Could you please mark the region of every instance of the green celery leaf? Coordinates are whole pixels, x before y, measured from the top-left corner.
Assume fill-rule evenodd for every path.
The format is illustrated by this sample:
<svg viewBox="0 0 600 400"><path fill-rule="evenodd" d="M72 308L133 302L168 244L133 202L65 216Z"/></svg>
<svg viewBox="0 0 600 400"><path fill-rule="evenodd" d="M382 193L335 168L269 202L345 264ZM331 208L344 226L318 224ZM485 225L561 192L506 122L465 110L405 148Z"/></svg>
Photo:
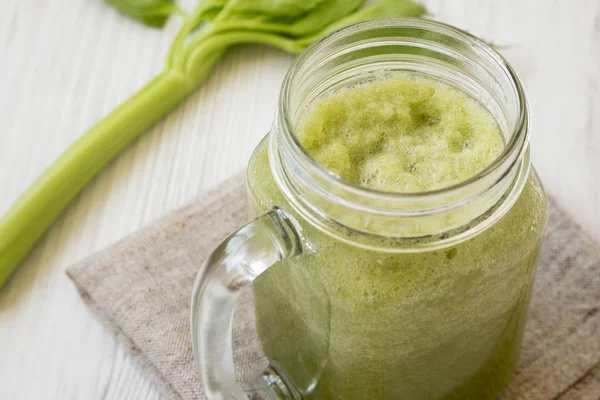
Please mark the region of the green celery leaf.
<svg viewBox="0 0 600 400"><path fill-rule="evenodd" d="M329 33L348 25L362 21L379 18L392 17L421 17L427 13L426 8L422 5L411 0L380 0L340 19L332 23L317 33L312 35L307 36L298 40L298 44L304 47L309 45L315 41Z"/></svg>
<svg viewBox="0 0 600 400"><path fill-rule="evenodd" d="M277 20L283 22L291 22L321 6L323 4L329 2L329 0L230 0L226 5L224 9L224 18L231 19L244 19Z"/></svg>
<svg viewBox="0 0 600 400"><path fill-rule="evenodd" d="M324 5L314 10L310 13L290 26L289 34L295 37L300 37L316 33L320 31L331 24L336 22L350 14L360 7L364 0L332 0L326 2Z"/></svg>
<svg viewBox="0 0 600 400"><path fill-rule="evenodd" d="M298 0L293 1L287 0L272 1L266 0L230 0L215 20L213 29L220 32L240 30L259 31L276 33L294 38L298 38L317 33L330 24L334 23L352 13L362 4L364 0L312 0L303 2ZM253 10L249 8L250 3L262 6Z"/></svg>
<svg viewBox="0 0 600 400"><path fill-rule="evenodd" d="M171 13L181 13L181 10L175 5L173 0L104 0L108 3L116 8L123 13L146 24L146 25L159 28L163 27Z"/></svg>

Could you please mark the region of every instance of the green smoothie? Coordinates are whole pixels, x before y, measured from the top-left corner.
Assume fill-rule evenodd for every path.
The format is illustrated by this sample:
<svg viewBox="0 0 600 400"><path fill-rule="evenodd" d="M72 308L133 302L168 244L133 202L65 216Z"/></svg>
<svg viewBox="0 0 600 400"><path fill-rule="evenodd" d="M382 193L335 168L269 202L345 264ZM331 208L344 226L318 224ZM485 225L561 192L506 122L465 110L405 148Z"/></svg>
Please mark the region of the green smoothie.
<svg viewBox="0 0 600 400"><path fill-rule="evenodd" d="M311 242L315 252L288 259L270 268L255 281L254 290L258 331L266 354L302 393L303 399L419 399L494 399L514 374L546 215L546 200L537 177L533 173L513 208L490 228L454 247L414 253L386 253L354 247L317 230L293 211L276 185L270 171L266 142L261 143L250 163L248 175L251 210L257 216L277 205L294 215L303 227L303 235ZM429 78L396 73L384 79L342 90L316 100L297 123L299 141L320 164L349 182L383 191L418 192L447 187L477 174L500 154L503 144L497 124L486 109L457 89Z"/></svg>
<svg viewBox="0 0 600 400"><path fill-rule="evenodd" d="M358 185L388 192L408 193L429 191L446 187L459 183L473 176L486 167L501 153L503 145L497 124L493 118L481 105L458 90L444 83L426 77L395 73L389 77L356 87L343 89L329 96L316 100L300 121L297 132L302 144L319 163L339 176Z"/></svg>

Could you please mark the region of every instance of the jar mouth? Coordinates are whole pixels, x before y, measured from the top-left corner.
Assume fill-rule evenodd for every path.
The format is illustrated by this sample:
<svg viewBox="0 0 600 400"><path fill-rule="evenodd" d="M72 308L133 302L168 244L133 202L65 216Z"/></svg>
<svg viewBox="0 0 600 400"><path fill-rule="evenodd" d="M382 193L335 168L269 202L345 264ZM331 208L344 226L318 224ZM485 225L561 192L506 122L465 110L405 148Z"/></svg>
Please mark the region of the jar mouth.
<svg viewBox="0 0 600 400"><path fill-rule="evenodd" d="M415 18L382 18L358 23L339 30L332 33L313 44L295 60L287 74L280 93L279 112L285 126L283 131L304 163L323 179L351 193L369 198L375 198L392 201L420 199L454 193L488 176L494 171L508 163L512 166L518 160L527 146L529 138L529 132L527 128L528 106L524 90L516 73L503 56L481 39L461 29L439 22ZM367 30L383 26L401 26L407 28L434 30L444 34L456 35L473 47L485 53L501 66L514 84L514 89L518 102L519 114L513 127L509 140L505 145L500 155L486 167L468 179L449 186L429 191L404 193L379 190L362 186L342 178L320 165L301 143L296 133L289 108L293 81L299 77L299 67L323 47L344 37L362 30Z"/></svg>
<svg viewBox="0 0 600 400"><path fill-rule="evenodd" d="M269 151L273 175L279 187L294 209L320 229L348 242L348 237L369 236L370 247L373 237L422 243L449 243L466 236L461 232L475 232L489 226L511 208L524 186L529 169L528 147L529 137L529 111L524 90L514 70L502 56L483 41L466 32L443 23L413 18L387 18L358 23L336 31L312 45L299 56L286 75L281 91ZM431 76L458 88L483 105L492 115L498 124L505 144L501 154L489 165L470 178L451 186L424 192L388 192L362 186L341 178L318 163L302 145L295 131L295 124L307 105L322 95L353 84L363 83L366 76L374 76L373 71L410 72Z"/></svg>

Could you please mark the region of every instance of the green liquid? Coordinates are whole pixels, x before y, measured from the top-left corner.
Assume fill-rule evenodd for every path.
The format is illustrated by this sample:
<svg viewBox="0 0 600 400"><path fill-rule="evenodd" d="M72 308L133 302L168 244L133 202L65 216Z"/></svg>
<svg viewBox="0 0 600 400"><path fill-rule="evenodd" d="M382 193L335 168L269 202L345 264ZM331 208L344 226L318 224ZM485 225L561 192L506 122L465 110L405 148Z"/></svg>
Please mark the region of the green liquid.
<svg viewBox="0 0 600 400"><path fill-rule="evenodd" d="M286 260L269 269L255 281L254 290L258 331L266 354L302 392L304 399L424 399L494 399L511 379L517 361L546 214L545 196L534 173L513 208L489 229L454 247L417 253L389 254L357 248L322 233L294 213L272 179L265 142L261 143L249 165L250 204L255 216L278 205L295 215L303 226L303 234L315 247L315 252ZM429 190L450 185L474 175L495 159L502 146L497 126L488 112L458 90L429 79L400 75L364 86L346 89L315 102L297 128L301 142L318 162L348 181L382 190L407 192Z"/></svg>
<svg viewBox="0 0 600 400"><path fill-rule="evenodd" d="M356 87L341 90L329 96L316 100L301 120L297 130L301 143L320 164L337 175L358 185L389 192L407 193L435 190L453 185L472 177L490 164L502 151L502 141L496 121L481 105L457 89L441 82L429 78L396 73L387 78Z"/></svg>

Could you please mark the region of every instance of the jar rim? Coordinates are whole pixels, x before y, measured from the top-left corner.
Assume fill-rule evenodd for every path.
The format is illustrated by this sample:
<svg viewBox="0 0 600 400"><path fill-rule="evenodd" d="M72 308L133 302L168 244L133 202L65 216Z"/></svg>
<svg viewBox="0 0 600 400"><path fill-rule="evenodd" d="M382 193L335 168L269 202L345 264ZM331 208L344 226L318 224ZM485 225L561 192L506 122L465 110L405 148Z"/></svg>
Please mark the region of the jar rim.
<svg viewBox="0 0 600 400"><path fill-rule="evenodd" d="M415 18L385 18L356 23L334 32L312 45L294 62L283 82L269 147L271 170L278 186L293 208L319 230L359 246L401 252L444 247L467 239L491 226L513 206L525 185L530 168L529 151L529 108L524 90L517 75L507 61L485 42L466 32L443 23ZM298 96L304 102L313 100L320 90L327 90L333 80L339 79L334 86L363 75L360 70L375 71L382 69L407 69L426 74L439 74L444 79L451 78L477 96L483 95L491 106L496 105L498 123L504 122L505 147L499 156L488 166L472 177L454 185L426 192L406 193L387 192L361 186L343 179L319 164L302 145L295 132L292 111L304 110L295 103ZM424 53L411 53L411 49L426 49Z"/></svg>
<svg viewBox="0 0 600 400"><path fill-rule="evenodd" d="M392 201L412 201L427 198L451 195L470 185L484 179L499 168L510 168L516 164L525 151L529 142L529 107L523 87L515 71L504 57L484 41L468 32L442 22L412 17L396 17L375 19L361 22L348 26L333 32L309 46L293 63L285 77L280 93L278 108L278 113L284 126L283 132L286 140L293 147L295 155L323 180L349 193L372 199ZM385 191L358 185L342 178L320 165L301 143L296 133L288 107L292 89L291 84L297 76L299 67L323 47L341 38L358 32L383 27L402 27L423 29L453 35L484 52L499 65L509 77L517 96L519 114L514 125L511 130L510 138L504 147L500 155L486 167L473 176L465 180L449 186L429 191L404 193Z"/></svg>

